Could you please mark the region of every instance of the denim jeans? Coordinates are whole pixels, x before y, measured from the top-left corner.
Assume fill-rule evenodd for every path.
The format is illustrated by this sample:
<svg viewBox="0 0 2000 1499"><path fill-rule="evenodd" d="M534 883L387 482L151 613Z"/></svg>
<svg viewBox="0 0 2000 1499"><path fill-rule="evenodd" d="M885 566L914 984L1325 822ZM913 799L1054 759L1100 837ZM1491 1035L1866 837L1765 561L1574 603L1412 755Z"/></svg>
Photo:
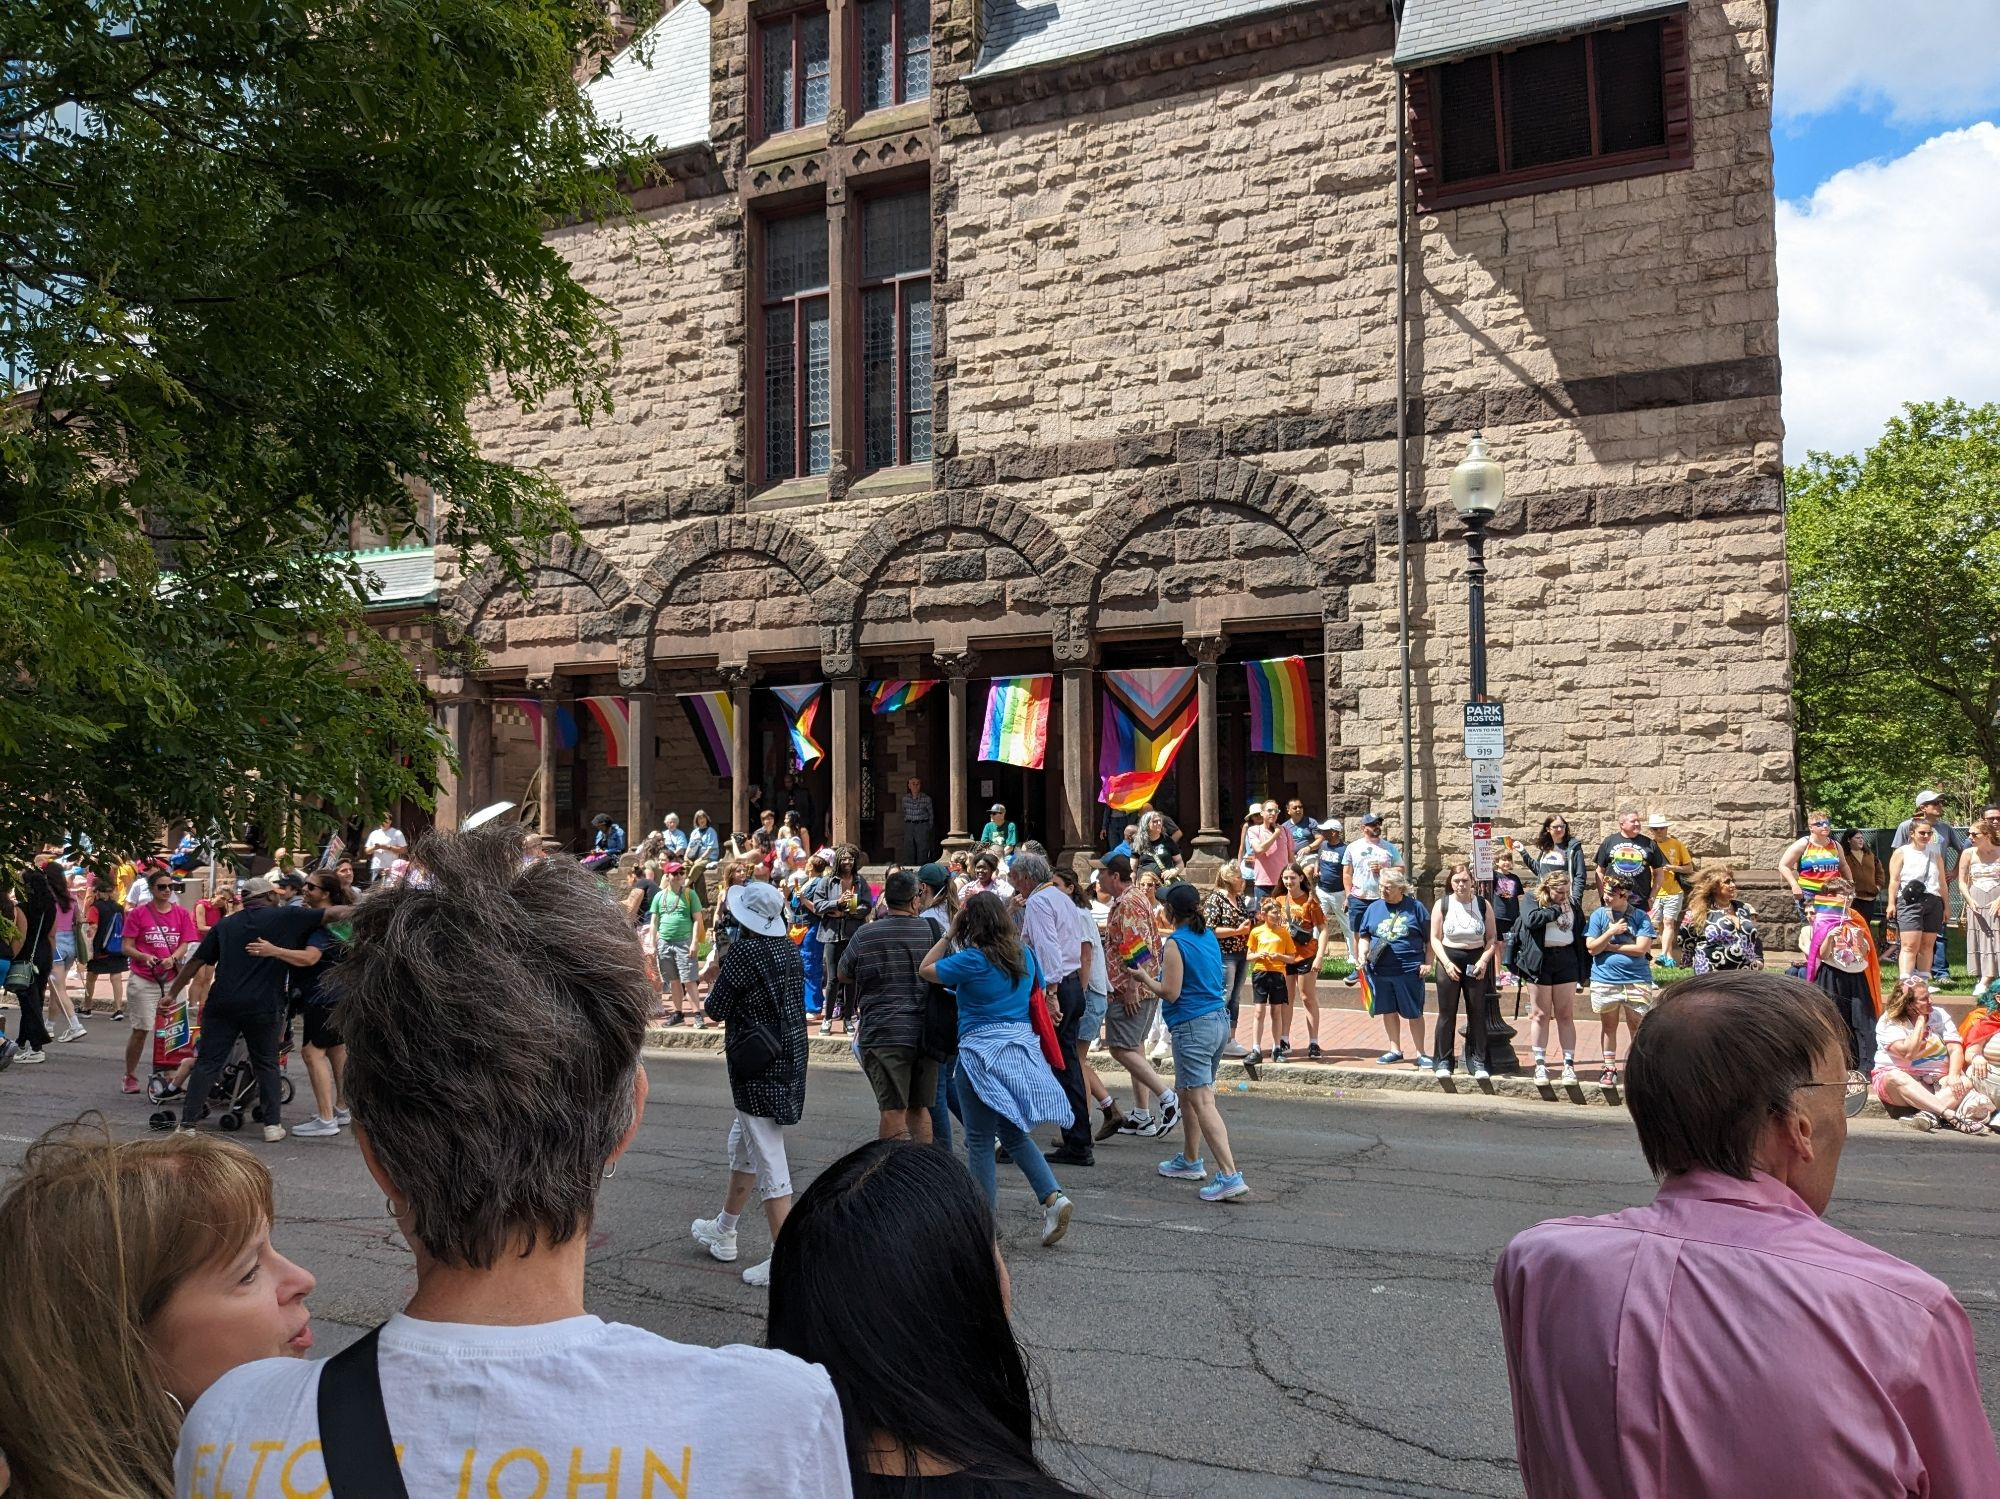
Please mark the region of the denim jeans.
<svg viewBox="0 0 2000 1499"><path fill-rule="evenodd" d="M817 1015L822 1011L825 970L824 959L824 946L817 939L816 931L809 928L800 947L805 980L805 1001L807 1014Z"/></svg>
<svg viewBox="0 0 2000 1499"><path fill-rule="evenodd" d="M1089 1104L1082 1073L1082 1056L1078 1038L1086 1002L1086 994L1078 973L1063 978L1055 992L1046 994L1052 1008L1060 1007L1056 1019L1058 1044L1065 1066L1056 1077L1069 1100L1073 1116L1071 1122L1061 1130L1063 1148L1087 1159L1094 1154L1094 1139L1090 1127Z"/></svg>
<svg viewBox="0 0 2000 1499"><path fill-rule="evenodd" d="M960 1107L953 1079L956 1071L956 1062L954 1057L940 1064L936 1097L929 1110L933 1129L933 1143L950 1152L953 1147L952 1118L960 1115Z"/></svg>
<svg viewBox="0 0 2000 1499"><path fill-rule="evenodd" d="M1240 993L1247 968L1248 957L1247 952L1223 955L1224 987L1230 1031L1234 1036L1239 1017Z"/></svg>
<svg viewBox="0 0 2000 1499"><path fill-rule="evenodd" d="M1023 1173L1038 1202L1045 1201L1049 1194L1060 1190L1052 1172L1037 1145L1028 1134L990 1108L960 1074L956 1074L955 1089L965 1130L970 1168L976 1182L991 1206L997 1207L997 1173L994 1149L996 1138Z"/></svg>

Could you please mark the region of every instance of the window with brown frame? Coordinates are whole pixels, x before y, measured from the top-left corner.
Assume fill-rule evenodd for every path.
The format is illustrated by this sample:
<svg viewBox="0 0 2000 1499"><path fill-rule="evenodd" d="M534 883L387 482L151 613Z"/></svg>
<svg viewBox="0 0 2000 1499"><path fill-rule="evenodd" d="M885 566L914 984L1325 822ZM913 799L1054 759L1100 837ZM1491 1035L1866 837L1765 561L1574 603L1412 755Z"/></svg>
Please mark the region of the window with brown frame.
<svg viewBox="0 0 2000 1499"><path fill-rule="evenodd" d="M823 210L767 220L763 225L760 312L763 478L772 481L826 473L831 465L832 372L828 232Z"/></svg>
<svg viewBox="0 0 2000 1499"><path fill-rule="evenodd" d="M1691 161L1685 19L1671 17L1444 64L1413 75L1411 111L1419 203L1429 210L1682 167Z"/></svg>
<svg viewBox="0 0 2000 1499"><path fill-rule="evenodd" d="M864 112L926 97L930 94L931 0L861 0L858 10L860 69L859 111Z"/></svg>
<svg viewBox="0 0 2000 1499"><path fill-rule="evenodd" d="M831 97L830 27L828 10L822 7L795 12L763 21L758 26L759 85L760 105L757 117L764 137L826 121Z"/></svg>
<svg viewBox="0 0 2000 1499"><path fill-rule="evenodd" d="M859 305L860 320L863 466L872 469L932 460L932 338L930 196L927 188L869 201L863 205Z"/></svg>

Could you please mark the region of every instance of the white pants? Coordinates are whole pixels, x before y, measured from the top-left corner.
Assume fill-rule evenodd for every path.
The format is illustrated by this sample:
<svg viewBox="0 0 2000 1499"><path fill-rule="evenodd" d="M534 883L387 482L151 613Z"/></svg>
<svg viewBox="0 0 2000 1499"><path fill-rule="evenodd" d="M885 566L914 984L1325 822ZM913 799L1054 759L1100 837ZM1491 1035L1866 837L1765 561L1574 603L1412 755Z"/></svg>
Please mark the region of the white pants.
<svg viewBox="0 0 2000 1499"><path fill-rule="evenodd" d="M755 1175L760 1199L765 1201L792 1196L792 1189L782 1127L773 1120L737 1112L727 1139L731 1172Z"/></svg>

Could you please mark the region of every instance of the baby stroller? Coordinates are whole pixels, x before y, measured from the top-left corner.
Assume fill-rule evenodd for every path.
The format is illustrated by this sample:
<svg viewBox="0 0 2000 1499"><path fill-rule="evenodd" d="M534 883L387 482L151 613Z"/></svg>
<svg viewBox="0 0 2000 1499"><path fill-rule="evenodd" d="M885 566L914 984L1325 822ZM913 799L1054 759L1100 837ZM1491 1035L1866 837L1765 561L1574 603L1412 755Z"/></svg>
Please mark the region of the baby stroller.
<svg viewBox="0 0 2000 1499"><path fill-rule="evenodd" d="M245 1041L238 1037L197 1119L218 1110L218 1127L227 1133L241 1130L246 1110L255 1122L267 1123L257 1100L257 1081ZM156 1029L154 1068L148 1082L148 1094L156 1104L165 1104L181 1095L172 1080L174 1070L193 1055L197 1036L186 997L181 998L176 1016ZM278 1053L280 1103L291 1103L296 1089L287 1069L293 1040L288 1026ZM154 1130L171 1130L179 1123L176 1110L163 1106L150 1116L149 1123Z"/></svg>

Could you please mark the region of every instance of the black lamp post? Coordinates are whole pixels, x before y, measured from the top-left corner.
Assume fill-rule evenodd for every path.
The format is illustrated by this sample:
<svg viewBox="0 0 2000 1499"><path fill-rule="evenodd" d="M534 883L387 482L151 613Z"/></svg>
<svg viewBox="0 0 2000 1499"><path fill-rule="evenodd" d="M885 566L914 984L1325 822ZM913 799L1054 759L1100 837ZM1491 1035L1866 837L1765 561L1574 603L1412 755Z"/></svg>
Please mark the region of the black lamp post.
<svg viewBox="0 0 2000 1499"><path fill-rule="evenodd" d="M1485 529L1504 497L1504 471L1502 465L1487 454L1481 432L1473 432L1466 458L1450 473L1449 494L1466 528L1472 701L1485 702L1488 696L1485 618ZM1488 993L1488 1069L1495 1074L1519 1070L1512 1044L1516 1032L1501 1015L1497 983Z"/></svg>

